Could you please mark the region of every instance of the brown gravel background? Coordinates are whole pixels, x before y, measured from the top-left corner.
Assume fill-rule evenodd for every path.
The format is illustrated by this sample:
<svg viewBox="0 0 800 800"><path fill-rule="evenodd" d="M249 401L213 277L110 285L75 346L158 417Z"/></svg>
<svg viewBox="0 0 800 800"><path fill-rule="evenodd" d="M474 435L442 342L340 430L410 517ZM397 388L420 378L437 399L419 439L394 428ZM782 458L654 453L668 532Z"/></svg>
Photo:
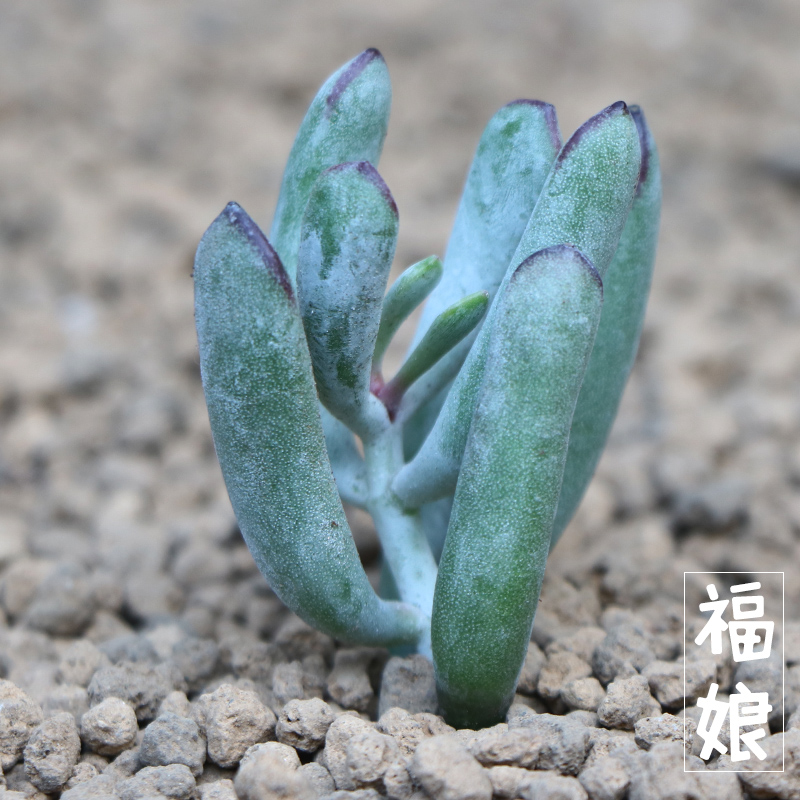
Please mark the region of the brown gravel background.
<svg viewBox="0 0 800 800"><path fill-rule="evenodd" d="M464 177L483 125L499 106L522 95L555 103L565 136L590 115L619 98L642 104L660 146L665 192L661 243L642 351L611 445L579 516L553 558L552 574L580 575L578 566L609 552L600 584L606 600L637 607L681 598L683 569L786 570L787 619L799 619L800 425L800 5L794 0L553 0L349 2L237 0L4 0L0 5L0 570L26 554L49 559L102 559L159 578L191 537L231 526L230 510L213 453L198 374L190 272L193 251L203 230L228 200L235 199L268 228L285 159L306 106L328 73L369 45L382 50L393 78L395 106L380 169L400 205L401 227L396 268L443 249ZM712 519L698 522L691 509L699 490ZM179 613L185 597L161 597Z"/></svg>

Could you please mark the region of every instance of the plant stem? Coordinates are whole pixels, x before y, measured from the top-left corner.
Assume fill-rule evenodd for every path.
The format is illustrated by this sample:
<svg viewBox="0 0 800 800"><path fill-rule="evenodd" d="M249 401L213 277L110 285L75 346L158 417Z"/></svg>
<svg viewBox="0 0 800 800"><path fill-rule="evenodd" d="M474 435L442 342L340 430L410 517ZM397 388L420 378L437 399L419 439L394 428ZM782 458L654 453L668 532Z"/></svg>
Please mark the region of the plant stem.
<svg viewBox="0 0 800 800"><path fill-rule="evenodd" d="M401 429L396 425L390 425L371 440L364 441L364 452L367 469L369 495L366 506L374 521L383 552L396 584L401 600L416 606L430 619L437 573L437 565L422 527L421 518L418 512L405 510L390 488L392 480L403 464ZM430 633L429 626L417 646L420 652L430 657Z"/></svg>

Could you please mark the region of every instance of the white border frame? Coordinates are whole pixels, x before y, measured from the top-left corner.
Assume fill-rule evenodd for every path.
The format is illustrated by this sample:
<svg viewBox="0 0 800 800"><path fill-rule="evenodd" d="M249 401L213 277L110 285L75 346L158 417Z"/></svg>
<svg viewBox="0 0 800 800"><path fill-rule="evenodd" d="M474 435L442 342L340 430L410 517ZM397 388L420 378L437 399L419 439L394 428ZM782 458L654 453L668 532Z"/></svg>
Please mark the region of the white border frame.
<svg viewBox="0 0 800 800"><path fill-rule="evenodd" d="M782 682L782 717L783 727L785 732L786 717L785 700L786 702L785 681L786 661L785 663L785 571L725 571L704 570L700 571L683 571L683 646L684 668L683 684L684 720L687 706L686 689L686 647L687 643L686 586L686 576L690 574L717 575L749 575L756 576L765 574L782 576L782 590L781 597L782 607L781 626ZM684 746L684 773L691 773L725 772L734 774L747 773L785 773L785 737L782 741L782 770L761 770L753 769L731 770L697 770L687 769L687 752ZM747 763L752 763L749 759Z"/></svg>

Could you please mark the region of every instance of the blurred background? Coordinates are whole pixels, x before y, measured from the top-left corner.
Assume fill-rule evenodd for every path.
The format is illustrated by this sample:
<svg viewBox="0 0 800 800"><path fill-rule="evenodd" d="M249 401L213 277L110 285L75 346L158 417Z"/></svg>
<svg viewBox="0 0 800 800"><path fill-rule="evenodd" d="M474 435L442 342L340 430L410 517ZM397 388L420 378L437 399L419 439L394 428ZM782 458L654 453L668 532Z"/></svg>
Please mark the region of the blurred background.
<svg viewBox="0 0 800 800"><path fill-rule="evenodd" d="M794 0L469 0L372 2L307 0L4 0L0 5L0 568L72 558L151 576L151 594L178 611L206 562L188 557L198 537L223 542L234 524L212 448L200 383L192 307L191 261L199 236L228 200L237 200L267 229L286 157L307 105L327 75L366 47L378 47L386 58L395 89L392 116L380 170L399 204L401 225L395 270L444 248L467 169L483 127L497 107L523 96L554 103L565 135L603 107L619 99L642 105L660 146L665 194L659 259L640 357L608 452L575 524L554 557L556 566L576 557L580 544L630 520L645 520L628 539L654 554L683 555L704 569L781 568L797 556L800 525L800 74L800 5ZM609 582L606 590L621 603L634 588ZM679 573L661 579L680 595Z"/></svg>

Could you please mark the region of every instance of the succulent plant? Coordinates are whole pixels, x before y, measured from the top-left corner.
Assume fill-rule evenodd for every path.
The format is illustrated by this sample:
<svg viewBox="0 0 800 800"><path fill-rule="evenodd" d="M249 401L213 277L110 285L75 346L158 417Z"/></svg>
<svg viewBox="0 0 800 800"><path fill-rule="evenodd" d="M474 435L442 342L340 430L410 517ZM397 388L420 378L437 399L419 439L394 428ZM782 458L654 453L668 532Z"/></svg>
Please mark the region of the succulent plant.
<svg viewBox="0 0 800 800"><path fill-rule="evenodd" d="M656 149L640 109L616 102L586 121L563 146L553 106L522 99L504 106L490 120L476 150L443 262L433 256L407 268L386 292L398 231L398 208L376 168L387 127L391 92L385 60L372 48L343 66L321 87L303 121L288 159L269 239L239 205L231 202L209 227L198 248L194 271L201 372L216 451L239 526L257 564L280 599L309 624L339 640L423 653L434 661L440 705L450 723L474 728L499 722L512 700L531 632L547 557L584 493L608 436L637 349L654 259L660 207L660 180ZM366 578L341 501L370 512L382 547L383 572L377 593ZM383 355L399 325L428 297L410 352L397 374L387 380L382 373Z"/></svg>

